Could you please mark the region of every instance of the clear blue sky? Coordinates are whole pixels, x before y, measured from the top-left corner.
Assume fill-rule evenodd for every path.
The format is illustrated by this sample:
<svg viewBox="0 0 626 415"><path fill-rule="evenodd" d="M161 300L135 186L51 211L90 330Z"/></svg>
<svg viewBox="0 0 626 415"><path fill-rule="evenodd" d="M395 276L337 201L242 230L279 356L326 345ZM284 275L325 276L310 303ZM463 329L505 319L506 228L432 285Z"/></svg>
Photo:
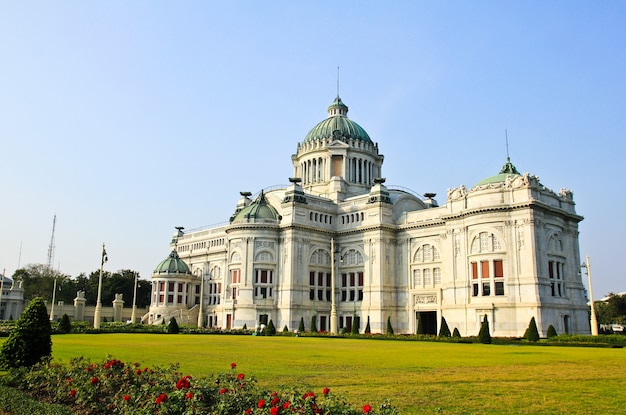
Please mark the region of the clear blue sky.
<svg viewBox="0 0 626 415"><path fill-rule="evenodd" d="M176 225L190 229L228 221L240 193L287 182L293 171L290 157L309 130L326 116L326 109L336 95L337 65L340 69L340 96L350 108L349 116L365 128L385 156L383 172L388 184L408 187L419 193L436 192L440 203L445 203L446 190L463 184L468 187L499 171L506 158L505 128L508 132L510 157L519 170L539 176L545 187L573 189L578 212L586 218L580 225L580 256L590 255L596 299L609 292L626 291L623 264L626 242L624 174L626 115L626 2L526 1L512 2L368 1L244 2L86 1L0 1L0 145L1 163L0 267L11 275L19 264L46 263L53 216L57 215L54 266L73 276L98 269L103 241L109 254L108 270L134 269L147 279L156 265L170 253L168 245Z"/></svg>

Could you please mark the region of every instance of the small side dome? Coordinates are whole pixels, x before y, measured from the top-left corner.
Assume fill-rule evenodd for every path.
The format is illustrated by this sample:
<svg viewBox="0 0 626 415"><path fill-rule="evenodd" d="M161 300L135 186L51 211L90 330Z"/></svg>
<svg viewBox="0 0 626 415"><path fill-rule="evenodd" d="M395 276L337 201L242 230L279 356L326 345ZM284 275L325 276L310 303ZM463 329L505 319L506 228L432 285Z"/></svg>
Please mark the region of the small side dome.
<svg viewBox="0 0 626 415"><path fill-rule="evenodd" d="M160 262L154 270L153 274L187 274L191 275L191 271L187 265L179 256L176 250L172 250L172 251L166 259Z"/></svg>
<svg viewBox="0 0 626 415"><path fill-rule="evenodd" d="M244 222L260 222L268 220L271 221L278 221L283 218L274 207L267 202L263 191L261 191L260 195L253 201L234 216L231 223Z"/></svg>
<svg viewBox="0 0 626 415"><path fill-rule="evenodd" d="M512 177L521 176L521 175L514 165L511 162L509 157L507 157L507 161L498 174L484 179L477 183L476 186L480 186L489 184L502 183L506 181L507 177Z"/></svg>
<svg viewBox="0 0 626 415"><path fill-rule="evenodd" d="M338 95L333 103L328 108L328 118L322 121L312 128L305 138L303 142L307 142L334 137L340 140L343 136L346 139L357 139L366 142L373 143L366 131L358 124L347 117L348 107L342 101Z"/></svg>

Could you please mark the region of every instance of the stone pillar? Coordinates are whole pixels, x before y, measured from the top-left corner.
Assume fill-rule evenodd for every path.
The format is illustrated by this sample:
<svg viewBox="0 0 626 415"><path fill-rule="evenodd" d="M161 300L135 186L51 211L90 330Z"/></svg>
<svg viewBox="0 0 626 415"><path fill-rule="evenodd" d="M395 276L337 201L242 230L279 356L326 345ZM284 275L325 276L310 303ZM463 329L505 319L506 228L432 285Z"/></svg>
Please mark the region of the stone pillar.
<svg viewBox="0 0 626 415"><path fill-rule="evenodd" d="M113 321L117 322L122 321L122 311L124 303L123 299L122 301L123 294L115 294L115 300L112 302L113 306Z"/></svg>
<svg viewBox="0 0 626 415"><path fill-rule="evenodd" d="M84 319L84 312L86 301L85 296L85 292L83 291L78 291L77 294L76 298L74 300L74 320L77 321L83 321Z"/></svg>

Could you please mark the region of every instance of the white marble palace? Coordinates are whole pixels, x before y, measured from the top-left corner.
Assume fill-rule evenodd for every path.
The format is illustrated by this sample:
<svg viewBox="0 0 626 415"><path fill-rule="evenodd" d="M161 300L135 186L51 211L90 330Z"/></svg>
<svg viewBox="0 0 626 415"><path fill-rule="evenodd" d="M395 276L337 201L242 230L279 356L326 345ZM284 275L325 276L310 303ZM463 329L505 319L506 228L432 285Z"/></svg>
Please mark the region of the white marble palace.
<svg viewBox="0 0 626 415"><path fill-rule="evenodd" d="M351 330L354 324L362 334L369 320L371 333L384 333L389 318L395 333L416 333L420 319L425 333L437 334L444 317L451 331L457 328L463 336L478 334L483 317L487 314L492 336L522 336L534 316L542 336L552 324L559 333L590 333L586 292L580 277L578 223L584 218L576 213L571 190L555 192L543 186L535 175L520 174L508 158L500 172L475 184L448 190L446 202L440 206L432 194L418 195L405 188L386 186L382 171L384 157L364 129L347 117L348 108L338 96L328 108L328 117L311 129L292 156L293 175L288 186L263 190L254 195L243 191L228 224L190 232L179 228L170 244L171 254L154 270L151 306L143 321L156 324L175 316L178 322L230 329L255 326L272 320L277 330L296 330L302 318L308 331L314 320L319 331Z"/></svg>

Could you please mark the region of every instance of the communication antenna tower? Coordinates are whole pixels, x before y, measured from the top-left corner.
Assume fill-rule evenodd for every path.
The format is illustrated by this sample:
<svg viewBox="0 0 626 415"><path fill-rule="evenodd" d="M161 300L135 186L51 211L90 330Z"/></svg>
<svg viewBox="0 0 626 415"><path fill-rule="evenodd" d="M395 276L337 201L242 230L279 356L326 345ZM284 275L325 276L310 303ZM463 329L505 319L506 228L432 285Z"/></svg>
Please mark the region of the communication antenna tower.
<svg viewBox="0 0 626 415"><path fill-rule="evenodd" d="M55 239L56 216L56 214L55 213L53 220L52 233L50 242L48 250L47 265L49 269L52 267L53 259L54 259Z"/></svg>

